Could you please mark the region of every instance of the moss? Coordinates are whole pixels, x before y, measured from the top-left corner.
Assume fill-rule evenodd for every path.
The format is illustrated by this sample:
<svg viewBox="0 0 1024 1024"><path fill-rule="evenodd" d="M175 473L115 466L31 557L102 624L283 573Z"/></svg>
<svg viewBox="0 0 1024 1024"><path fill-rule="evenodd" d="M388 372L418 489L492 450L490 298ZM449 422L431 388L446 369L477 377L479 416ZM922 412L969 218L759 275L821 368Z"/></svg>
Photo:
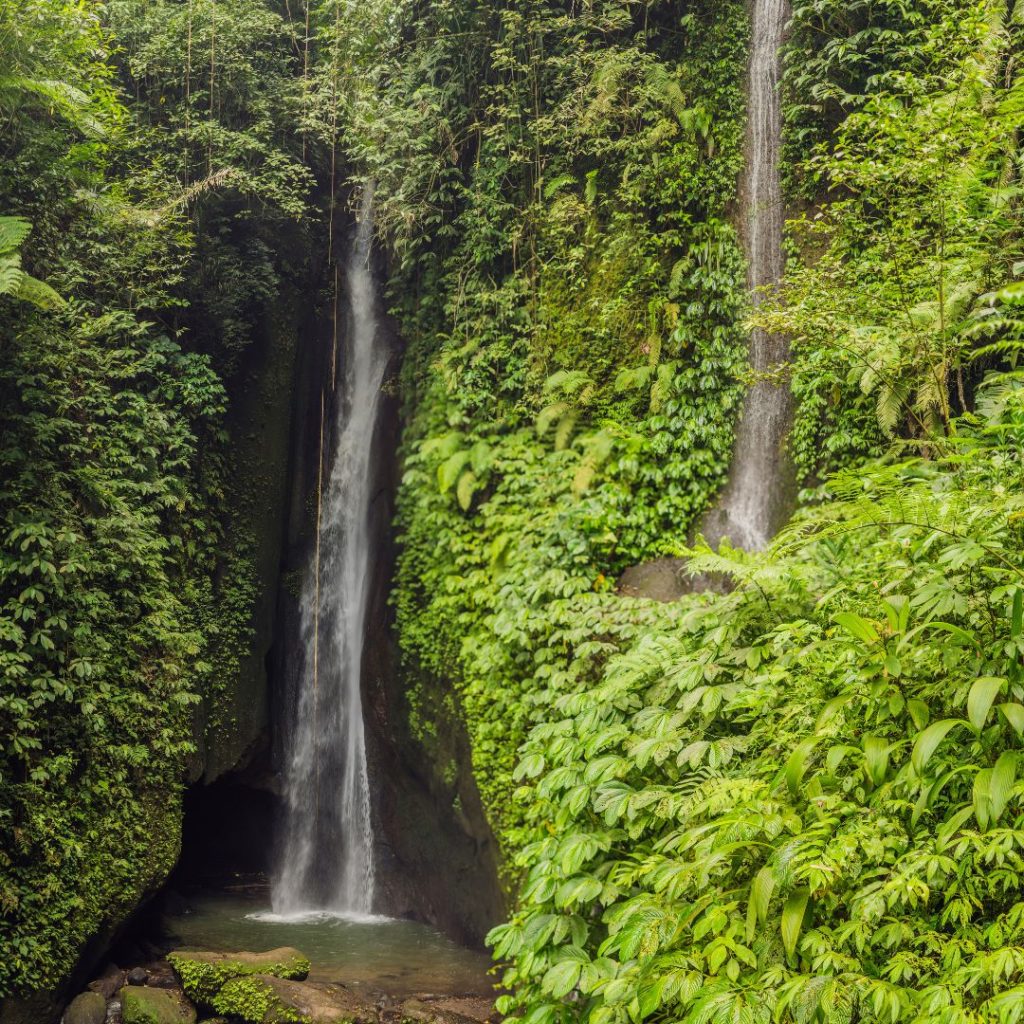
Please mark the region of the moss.
<svg viewBox="0 0 1024 1024"><path fill-rule="evenodd" d="M212 1006L220 1012L226 1012L217 1003L216 998L227 982L256 975L269 975L285 979L302 980L309 974L310 961L296 950L285 947L263 953L220 954L201 952L172 952L167 957L177 973L187 994L200 1003Z"/></svg>
<svg viewBox="0 0 1024 1024"><path fill-rule="evenodd" d="M277 1010L281 1008L270 986L262 979L251 977L238 977L228 981L221 987L214 1000L214 1007L217 1012L232 1017L238 1017L253 1024L259 1024L270 1016L272 1009Z"/></svg>
<svg viewBox="0 0 1024 1024"><path fill-rule="evenodd" d="M359 1015L336 1003L331 993L266 975L243 978L233 978L222 986L214 1002L214 1010L232 1020L242 1020L251 1024L351 1024Z"/></svg>
<svg viewBox="0 0 1024 1024"><path fill-rule="evenodd" d="M162 989L152 989L139 986L127 986L120 991L123 1024L193 1024L196 1020L196 1013L193 1007L185 1002L172 992Z"/></svg>

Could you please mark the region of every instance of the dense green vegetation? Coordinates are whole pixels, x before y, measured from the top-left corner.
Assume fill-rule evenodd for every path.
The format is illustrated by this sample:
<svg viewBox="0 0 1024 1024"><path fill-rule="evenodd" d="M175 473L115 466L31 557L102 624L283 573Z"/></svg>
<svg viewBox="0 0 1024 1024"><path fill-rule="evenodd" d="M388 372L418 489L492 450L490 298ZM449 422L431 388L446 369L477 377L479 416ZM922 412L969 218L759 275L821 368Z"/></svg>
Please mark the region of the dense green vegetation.
<svg viewBox="0 0 1024 1024"><path fill-rule="evenodd" d="M245 640L246 567L225 514L225 399L266 302L335 246L332 213L350 187L373 179L379 234L390 255L390 302L405 340L403 466L396 525L401 544L394 598L412 725L427 750L447 719L460 715L516 909L491 937L509 989L499 1008L529 1024L569 1021L1016 1022L1024 1016L1024 789L1017 758L1024 729L1024 537L1021 190L1023 8L994 0L796 0L785 55L785 181L790 217L786 282L756 316L791 339L796 410L791 446L803 489L800 513L764 555L687 546L727 474L750 320L737 213L749 23L741 0L320 2L301 9L237 0L112 0L104 9L42 0L8 0L0 22L5 159L0 170L0 414L3 426L0 690L0 883L0 990L53 985L108 914L129 906L172 862L194 703L217 692ZM633 563L678 553L733 579L733 591L661 604L617 595L614 580Z"/></svg>
<svg viewBox="0 0 1024 1024"><path fill-rule="evenodd" d="M251 323L279 286L280 260L260 236L270 237L303 208L311 177L277 143L268 109L287 117L288 52L268 69L261 65L264 39L281 28L281 18L246 4L216 5L223 40L215 80L199 65L183 79L179 60L186 34L209 55L212 31L197 6L190 28L156 5L11 0L0 7L0 108L4 122L0 170L0 704L0 991L52 987L71 967L88 937L123 918L175 863L180 825L180 796L201 696L216 721L216 693L230 679L249 637L251 570L244 557L230 558L221 531L228 522L224 385L251 335Z"/></svg>

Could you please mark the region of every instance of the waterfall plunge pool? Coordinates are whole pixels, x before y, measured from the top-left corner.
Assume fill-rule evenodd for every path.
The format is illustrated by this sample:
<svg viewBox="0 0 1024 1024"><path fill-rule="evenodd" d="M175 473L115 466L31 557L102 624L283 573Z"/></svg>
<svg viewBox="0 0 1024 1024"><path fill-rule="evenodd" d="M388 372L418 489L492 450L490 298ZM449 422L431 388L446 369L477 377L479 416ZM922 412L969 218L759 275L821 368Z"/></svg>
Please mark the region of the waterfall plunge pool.
<svg viewBox="0 0 1024 1024"><path fill-rule="evenodd" d="M488 975L491 959L482 951L465 948L421 923L375 916L273 915L266 894L215 892L189 895L187 912L164 918L163 926L176 947L226 952L242 950L263 951L282 946L295 946L311 960L311 980L340 983L363 994L399 997L428 994L490 998L494 995L493 981Z"/></svg>

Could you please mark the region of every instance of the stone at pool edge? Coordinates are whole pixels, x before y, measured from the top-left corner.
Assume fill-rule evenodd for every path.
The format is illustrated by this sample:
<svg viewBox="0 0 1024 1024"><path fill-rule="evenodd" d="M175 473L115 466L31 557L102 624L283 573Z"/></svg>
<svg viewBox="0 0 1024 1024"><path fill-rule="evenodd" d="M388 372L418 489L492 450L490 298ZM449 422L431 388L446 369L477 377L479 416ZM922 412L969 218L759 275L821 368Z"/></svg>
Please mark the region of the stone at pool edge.
<svg viewBox="0 0 1024 1024"><path fill-rule="evenodd" d="M411 998L402 1003L400 1011L402 1024L481 1024L478 1019L418 998Z"/></svg>
<svg viewBox="0 0 1024 1024"><path fill-rule="evenodd" d="M187 995L203 1005L211 1006L215 997L225 983L232 979L257 975L268 975L291 980L302 980L307 977L311 966L309 960L294 947L280 947L261 953L242 951L229 953L177 950L168 954L167 958L180 979Z"/></svg>
<svg viewBox="0 0 1024 1024"><path fill-rule="evenodd" d="M63 1018L64 1024L103 1024L106 1018L106 1008L107 1002L103 995L97 992L88 991L75 997L65 1011Z"/></svg>
<svg viewBox="0 0 1024 1024"><path fill-rule="evenodd" d="M179 994L165 989L157 989L140 986L125 986L119 993L122 1009L122 1024L196 1024L197 1014L194 1006Z"/></svg>
<svg viewBox="0 0 1024 1024"><path fill-rule="evenodd" d="M363 1002L343 986L335 984L297 981L266 975L233 978L224 984L214 1001L214 1010L230 1018L243 1020L250 1024L376 1024L379 1018L375 1007Z"/></svg>

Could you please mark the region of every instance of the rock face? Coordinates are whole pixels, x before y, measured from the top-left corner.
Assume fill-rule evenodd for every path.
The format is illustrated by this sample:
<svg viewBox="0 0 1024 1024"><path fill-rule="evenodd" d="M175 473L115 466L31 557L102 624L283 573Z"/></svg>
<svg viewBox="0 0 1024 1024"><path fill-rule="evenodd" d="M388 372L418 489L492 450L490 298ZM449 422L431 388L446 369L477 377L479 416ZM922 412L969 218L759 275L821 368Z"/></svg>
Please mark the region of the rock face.
<svg viewBox="0 0 1024 1024"><path fill-rule="evenodd" d="M245 952L196 952L176 951L169 954L168 959L177 973L188 996L203 1005L216 1007L216 998L227 982L256 975L277 977L282 979L297 980L306 979L310 969L310 961L301 953L292 947L282 947L261 953Z"/></svg>
<svg viewBox="0 0 1024 1024"><path fill-rule="evenodd" d="M400 470L397 453L402 428L400 404L386 387L371 451L375 488L370 510L373 552L362 671L362 691L375 842L377 910L426 922L462 942L480 944L490 928L504 919L505 899L499 882L497 845L488 826L476 787L464 727L455 714L440 722L440 749L427 750L411 733L407 695L415 683L401 667L389 601L396 546L390 529ZM301 634L300 602L303 576L308 570L316 532L317 485L319 477L321 389L331 378L332 345L309 345L300 355L299 384L296 391L288 525L285 540L271 676L274 687L274 722L286 723L296 704L296 661L288 656ZM401 343L385 319L378 326L378 342L396 354L388 375L398 374ZM281 730L275 734L274 759L279 766L284 760ZM430 682L447 693L451 685L443 679ZM344 326L352 317L344 307L338 322Z"/></svg>
<svg viewBox="0 0 1024 1024"><path fill-rule="evenodd" d="M65 1012L63 1020L65 1024L103 1024L106 1018L106 998L99 993L90 991L78 995L71 1003Z"/></svg>
<svg viewBox="0 0 1024 1024"><path fill-rule="evenodd" d="M179 994L168 990L148 988L139 986L126 986L120 993L123 1024L195 1024L197 1017L195 1008Z"/></svg>

